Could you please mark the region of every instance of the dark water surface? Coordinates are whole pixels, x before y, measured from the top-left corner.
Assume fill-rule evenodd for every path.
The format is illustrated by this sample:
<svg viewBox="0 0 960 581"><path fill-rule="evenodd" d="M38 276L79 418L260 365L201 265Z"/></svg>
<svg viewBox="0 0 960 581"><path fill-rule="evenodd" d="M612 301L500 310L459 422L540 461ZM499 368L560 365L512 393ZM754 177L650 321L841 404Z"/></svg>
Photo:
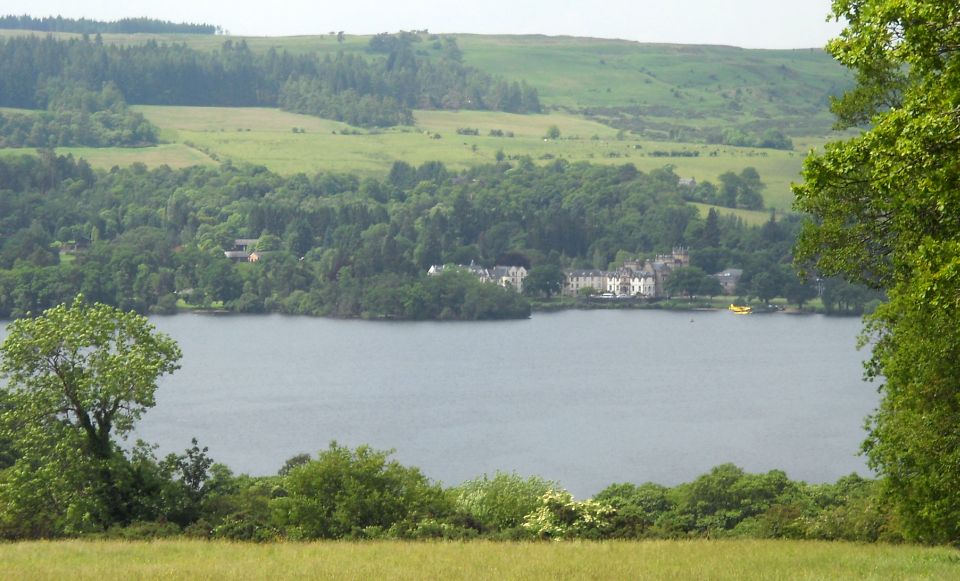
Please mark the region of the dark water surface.
<svg viewBox="0 0 960 581"><path fill-rule="evenodd" d="M272 474L296 452L316 453L334 439L351 447L365 442L377 448L395 448L398 461L420 467L427 476L449 485L500 469L557 480L579 497L592 495L614 481L675 483L689 480L722 462L733 462L753 472L782 468L793 478L819 482L868 469L857 452L864 435L862 422L878 401L874 386L861 381L863 353L854 349L860 319L778 315L735 316L727 312L570 311L535 315L531 320L483 323L391 323L274 316L210 316L190 314L152 318L152 323L178 341L184 353L181 370L161 382L156 405L141 421L137 436L160 445L160 453L184 450L193 435L210 448L210 455L239 473Z"/></svg>

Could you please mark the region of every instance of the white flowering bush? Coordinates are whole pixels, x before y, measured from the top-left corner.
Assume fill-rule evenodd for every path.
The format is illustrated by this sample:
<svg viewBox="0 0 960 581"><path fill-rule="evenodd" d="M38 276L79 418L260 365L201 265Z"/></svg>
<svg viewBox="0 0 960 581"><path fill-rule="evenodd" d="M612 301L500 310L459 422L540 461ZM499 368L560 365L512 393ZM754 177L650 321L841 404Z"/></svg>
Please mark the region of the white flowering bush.
<svg viewBox="0 0 960 581"><path fill-rule="evenodd" d="M605 533L611 529L616 510L609 505L592 500L576 501L570 493L564 490L552 489L541 496L539 507L525 517L524 528L538 538L558 540L577 538L595 539L603 537Z"/></svg>

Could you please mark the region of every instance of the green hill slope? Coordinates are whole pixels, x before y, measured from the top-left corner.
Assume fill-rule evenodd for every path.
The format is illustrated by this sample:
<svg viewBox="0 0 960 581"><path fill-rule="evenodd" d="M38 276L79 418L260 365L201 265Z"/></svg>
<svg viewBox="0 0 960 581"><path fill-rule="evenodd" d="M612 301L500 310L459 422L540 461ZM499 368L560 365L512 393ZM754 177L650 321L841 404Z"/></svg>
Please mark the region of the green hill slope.
<svg viewBox="0 0 960 581"><path fill-rule="evenodd" d="M739 127L757 130L777 127L790 135L814 135L829 130L832 122L827 100L851 85L848 73L821 50L752 50L721 46L661 45L609 40L534 36L461 36L457 37L467 62L482 69L511 78L523 78L538 88L543 103L580 111L586 110L610 119L621 117L652 134L693 129Z"/></svg>
<svg viewBox="0 0 960 581"><path fill-rule="evenodd" d="M773 127L792 137L820 135L829 130L832 122L827 99L852 85L850 74L821 49L785 50L762 50L720 46L649 44L628 41L570 37L471 35L453 34L462 52L465 63L510 80L526 80L538 89L544 106L587 114L605 122L636 131L645 138L703 141L710 133L732 128L759 133ZM298 37L229 37L233 42L245 41L252 50L331 55L341 52L375 56L366 50L371 36L346 36L341 43L330 34ZM181 43L202 50L217 50L228 37L189 35L103 35L104 43L141 44L150 40ZM440 36L421 33L416 44L418 56L429 57L441 54ZM22 31L0 31L0 36L26 34Z"/></svg>
<svg viewBox="0 0 960 581"><path fill-rule="evenodd" d="M507 157L529 156L541 164L558 158L595 163L634 163L641 171L672 164L679 175L714 181L724 172L755 166L768 187L764 195L768 206L787 210L793 200L788 184L798 179L804 151L820 145L832 130L827 98L852 84L848 73L821 50L752 50L721 46L657 45L618 40L534 36L454 35L466 63L508 80L525 80L536 87L548 115L523 116L488 112L416 111L415 126L370 132L332 121L261 109L140 107L150 120L158 125L168 146L135 151L70 149L99 166L126 165L139 160L151 166L166 163L176 167L229 159L262 164L279 173L347 171L384 176L395 160L417 163L439 159L455 170L491 162L500 151ZM200 51L218 51L225 41L244 42L254 51L317 55L322 58L342 52L382 59L367 50L371 37L323 35L296 37L230 37L206 35L136 35L103 35L103 42L127 45L153 41L185 44ZM419 34L415 43L417 57L433 59L442 52L442 36ZM781 149L739 147L771 130L793 139ZM549 125L559 126L562 140L542 139ZM29 34L23 31L0 31L0 37ZM479 129L479 135L459 135L459 129ZM515 137L493 137L491 130L500 130Z"/></svg>

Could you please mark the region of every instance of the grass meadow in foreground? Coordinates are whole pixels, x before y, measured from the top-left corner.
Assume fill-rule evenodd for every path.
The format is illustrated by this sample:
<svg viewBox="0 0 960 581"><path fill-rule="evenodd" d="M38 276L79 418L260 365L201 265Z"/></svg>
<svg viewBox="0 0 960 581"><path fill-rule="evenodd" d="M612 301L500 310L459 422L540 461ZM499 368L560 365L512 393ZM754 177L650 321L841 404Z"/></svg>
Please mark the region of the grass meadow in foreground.
<svg viewBox="0 0 960 581"><path fill-rule="evenodd" d="M517 543L463 542L416 543L400 542L239 544L182 540L147 542L76 541L28 542L0 545L0 578L9 579L198 579L334 578L341 579L750 579L767 580L948 579L960 577L960 554L954 549L803 541L688 541Z"/></svg>

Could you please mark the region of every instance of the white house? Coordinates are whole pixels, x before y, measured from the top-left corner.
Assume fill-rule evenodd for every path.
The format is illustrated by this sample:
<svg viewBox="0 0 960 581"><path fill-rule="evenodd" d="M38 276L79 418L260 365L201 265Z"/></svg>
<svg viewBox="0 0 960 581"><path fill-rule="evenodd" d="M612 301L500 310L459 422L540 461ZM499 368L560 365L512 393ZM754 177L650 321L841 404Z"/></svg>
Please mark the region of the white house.
<svg viewBox="0 0 960 581"><path fill-rule="evenodd" d="M471 263L469 266L459 265L454 266L432 265L428 271L428 275L435 276L450 268L467 271L480 279L481 282L492 282L507 288L512 288L517 292L521 292L523 287L523 281L526 277L528 272L524 266L495 266L489 270Z"/></svg>
<svg viewBox="0 0 960 581"><path fill-rule="evenodd" d="M646 298L653 298L656 294L656 279L654 275L650 273L629 268L624 267L608 274L606 291L614 294L618 296L636 296Z"/></svg>
<svg viewBox="0 0 960 581"><path fill-rule="evenodd" d="M591 287L600 292L605 292L620 296L631 296L649 298L663 296L663 283L673 269L689 265L690 261L688 249L681 247L675 247L670 254L657 255L653 260L642 260L638 259L625 261L621 267L614 271L588 270L570 270L565 272L563 295L576 297L581 289Z"/></svg>
<svg viewBox="0 0 960 581"><path fill-rule="evenodd" d="M591 288L599 292L605 291L607 287L608 273L600 270L573 270L565 272L565 280L562 294L569 296L577 296L580 290L586 288Z"/></svg>
<svg viewBox="0 0 960 581"><path fill-rule="evenodd" d="M489 272L491 280L503 287L512 288L517 292L522 292L523 282L529 272L522 266L494 266Z"/></svg>

